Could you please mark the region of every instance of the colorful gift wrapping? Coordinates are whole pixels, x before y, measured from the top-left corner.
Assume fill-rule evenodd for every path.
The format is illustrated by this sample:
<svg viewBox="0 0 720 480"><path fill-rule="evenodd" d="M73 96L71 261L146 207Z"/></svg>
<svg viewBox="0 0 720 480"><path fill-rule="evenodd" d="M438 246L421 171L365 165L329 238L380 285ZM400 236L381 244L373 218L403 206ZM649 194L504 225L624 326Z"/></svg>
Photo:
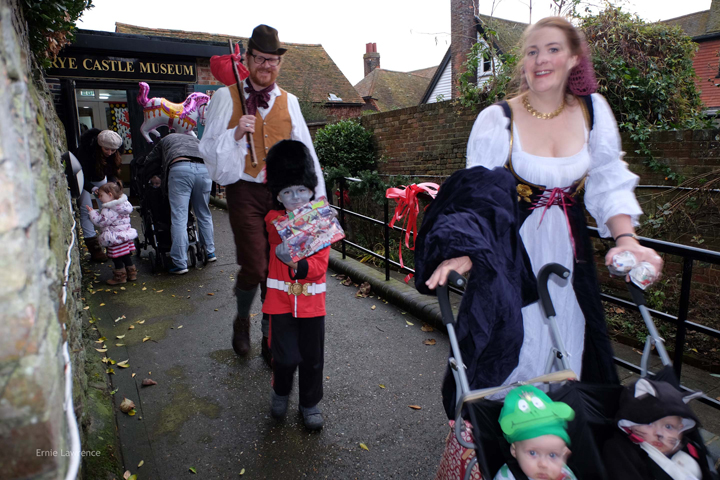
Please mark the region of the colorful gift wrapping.
<svg viewBox="0 0 720 480"><path fill-rule="evenodd" d="M333 213L325 197L320 197L287 214L272 221L284 243L286 243L293 261L297 262L344 238L345 234Z"/></svg>

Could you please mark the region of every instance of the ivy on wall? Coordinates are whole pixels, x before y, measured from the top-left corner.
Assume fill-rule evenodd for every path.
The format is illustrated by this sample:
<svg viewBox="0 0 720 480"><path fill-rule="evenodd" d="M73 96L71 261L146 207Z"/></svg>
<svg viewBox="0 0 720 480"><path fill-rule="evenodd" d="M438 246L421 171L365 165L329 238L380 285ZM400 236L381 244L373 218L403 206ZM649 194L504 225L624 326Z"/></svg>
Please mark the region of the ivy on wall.
<svg viewBox="0 0 720 480"><path fill-rule="evenodd" d="M50 65L62 48L72 40L77 21L85 11L93 7L92 0L19 0L23 13L28 25L29 40L31 49L41 66L46 67Z"/></svg>

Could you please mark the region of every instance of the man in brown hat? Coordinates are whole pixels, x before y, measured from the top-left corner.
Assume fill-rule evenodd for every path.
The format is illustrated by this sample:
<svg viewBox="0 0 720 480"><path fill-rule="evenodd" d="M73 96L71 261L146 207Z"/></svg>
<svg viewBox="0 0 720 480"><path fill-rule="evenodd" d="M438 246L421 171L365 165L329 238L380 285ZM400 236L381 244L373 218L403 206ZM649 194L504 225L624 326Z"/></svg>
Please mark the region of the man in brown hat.
<svg viewBox="0 0 720 480"><path fill-rule="evenodd" d="M302 115L297 98L275 85L286 49L280 46L277 30L266 25L260 25L254 29L248 44L245 63L250 75L242 84L247 106L248 114L243 116L237 85L217 89L207 109L205 129L200 144L200 150L211 177L216 183L226 186L226 197L236 246L237 262L240 266L235 288L238 310L234 324L232 345L237 354L243 356L250 352L250 308L260 284L262 301L265 297L269 252L269 246L264 218L273 206L272 196L265 183L265 158L269 149L280 140L290 139L302 142L311 153L318 181L315 197L326 196L325 184L309 131ZM261 352L266 361L270 363L270 353L267 342L269 330L268 319L263 315ZM248 131L253 137L258 166L253 166L245 138Z"/></svg>

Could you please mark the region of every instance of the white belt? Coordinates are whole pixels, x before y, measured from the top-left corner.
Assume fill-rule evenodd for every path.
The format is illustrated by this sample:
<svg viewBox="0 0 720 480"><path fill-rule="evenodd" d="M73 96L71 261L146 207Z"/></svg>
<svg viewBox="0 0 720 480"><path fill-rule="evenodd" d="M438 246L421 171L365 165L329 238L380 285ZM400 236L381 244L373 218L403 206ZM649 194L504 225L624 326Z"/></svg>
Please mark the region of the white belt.
<svg viewBox="0 0 720 480"><path fill-rule="evenodd" d="M301 295L310 296L326 292L326 283L321 283L317 284L313 283L312 284L306 283L305 284L286 282L274 279L268 278L267 283L268 288L280 290L289 294L287 295L293 295L297 296Z"/></svg>

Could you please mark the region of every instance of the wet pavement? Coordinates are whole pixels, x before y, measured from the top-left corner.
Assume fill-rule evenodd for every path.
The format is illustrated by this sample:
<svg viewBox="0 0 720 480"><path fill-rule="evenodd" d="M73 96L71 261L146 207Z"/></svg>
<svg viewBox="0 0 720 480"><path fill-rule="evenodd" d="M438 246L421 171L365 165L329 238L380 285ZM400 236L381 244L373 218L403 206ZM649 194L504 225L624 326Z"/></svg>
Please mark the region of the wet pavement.
<svg viewBox="0 0 720 480"><path fill-rule="evenodd" d="M439 391L449 349L445 334L421 331L422 321L375 297L357 299L355 286L344 286L328 272L324 398L321 404L327 426L319 433L307 433L297 412L297 383L294 389L287 418L279 423L268 415L271 372L260 357L260 305L258 297L252 309L252 353L245 359L238 358L230 347L231 325L235 313L234 282L235 266L232 235L225 210L213 209L218 261L184 275L152 274L145 250L139 263L139 279L120 288L103 285L112 273L107 264L91 268L98 273L94 294L85 294L100 335L106 337L107 352L97 353L97 362L105 355L118 363L128 359L127 368L109 364L116 406L126 397L135 402L137 415L117 414L124 466L140 479L200 478L205 479L250 478L282 479L311 478L347 479L382 478L433 478L448 430ZM152 378L158 385L141 387L144 378ZM429 338L437 340L435 346L422 343Z"/></svg>

